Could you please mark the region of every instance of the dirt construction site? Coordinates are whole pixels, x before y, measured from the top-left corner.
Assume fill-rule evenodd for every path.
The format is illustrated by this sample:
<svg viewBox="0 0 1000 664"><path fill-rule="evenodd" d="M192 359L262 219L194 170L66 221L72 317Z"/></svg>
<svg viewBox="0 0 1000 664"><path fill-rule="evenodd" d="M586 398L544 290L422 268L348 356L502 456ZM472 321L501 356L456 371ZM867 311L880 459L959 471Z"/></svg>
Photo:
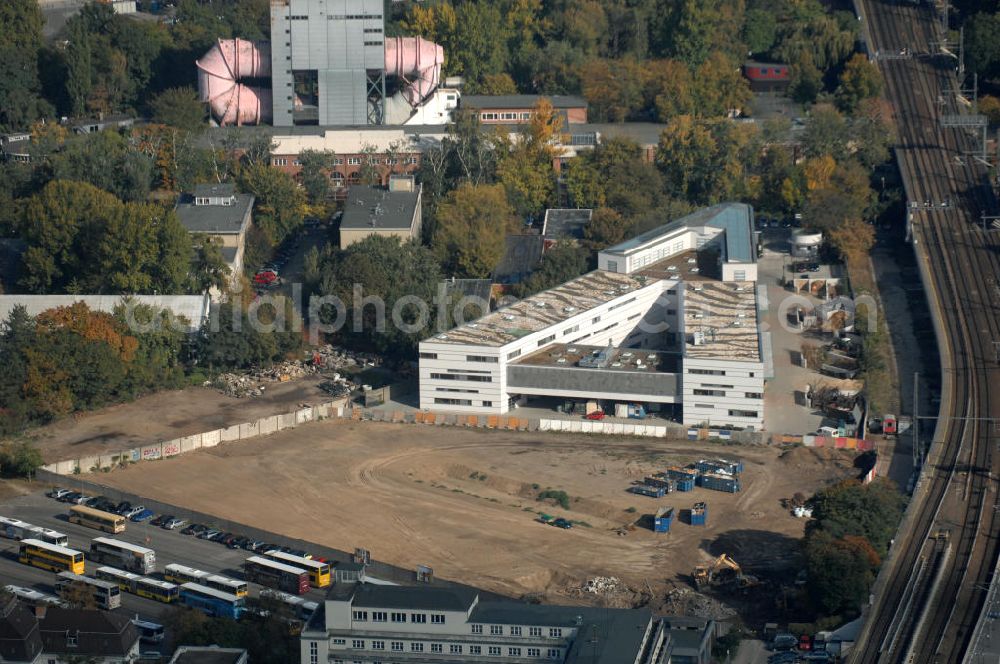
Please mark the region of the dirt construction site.
<svg viewBox="0 0 1000 664"><path fill-rule="evenodd" d="M673 587L687 587L692 567L725 551L754 573L790 567L805 524L781 504L798 492L808 495L831 482L854 475L852 453L825 449L730 446L701 442L608 438L584 435L546 434L335 420L307 425L260 439L221 446L94 476L100 483L168 503L348 551L365 546L376 559L404 567L431 565L437 575L513 596L538 595L552 601L597 601L580 587L595 577L616 577L622 584L608 591L607 603L631 604L643 593L659 595ZM656 499L626 492L632 482L672 464L683 464L708 455L736 456L744 460L743 490L735 495L701 488ZM665 504L682 511L698 500L708 503L708 526L693 526L676 519L670 533L659 534L635 523ZM538 522L540 512L570 520L575 527L564 530ZM568 510L555 499L537 500L544 490L565 491Z"/></svg>

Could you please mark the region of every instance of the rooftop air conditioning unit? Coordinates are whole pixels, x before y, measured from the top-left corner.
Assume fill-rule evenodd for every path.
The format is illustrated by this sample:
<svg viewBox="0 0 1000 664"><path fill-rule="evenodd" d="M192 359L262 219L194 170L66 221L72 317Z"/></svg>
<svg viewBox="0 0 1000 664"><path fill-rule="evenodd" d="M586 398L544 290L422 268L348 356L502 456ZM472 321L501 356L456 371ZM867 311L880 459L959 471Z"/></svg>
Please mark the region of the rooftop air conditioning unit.
<svg viewBox="0 0 1000 664"><path fill-rule="evenodd" d="M576 307L570 306L568 306L563 308L563 312L566 313L572 313L576 311L577 311Z"/></svg>
<svg viewBox="0 0 1000 664"><path fill-rule="evenodd" d="M704 334L703 332L695 332L693 335L693 345L698 346L703 345L705 341Z"/></svg>

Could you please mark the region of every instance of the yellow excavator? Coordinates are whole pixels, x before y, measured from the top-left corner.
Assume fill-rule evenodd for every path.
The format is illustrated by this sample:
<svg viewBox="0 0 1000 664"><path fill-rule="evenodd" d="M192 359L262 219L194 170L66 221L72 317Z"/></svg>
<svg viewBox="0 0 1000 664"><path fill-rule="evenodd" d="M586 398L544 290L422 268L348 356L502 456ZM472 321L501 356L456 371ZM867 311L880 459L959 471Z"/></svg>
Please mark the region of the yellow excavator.
<svg viewBox="0 0 1000 664"><path fill-rule="evenodd" d="M696 566L692 574L695 585L698 590L702 590L708 587L718 587L730 585L734 585L739 588L748 588L759 584L758 578L748 574L744 574L739 564L724 552L710 564Z"/></svg>

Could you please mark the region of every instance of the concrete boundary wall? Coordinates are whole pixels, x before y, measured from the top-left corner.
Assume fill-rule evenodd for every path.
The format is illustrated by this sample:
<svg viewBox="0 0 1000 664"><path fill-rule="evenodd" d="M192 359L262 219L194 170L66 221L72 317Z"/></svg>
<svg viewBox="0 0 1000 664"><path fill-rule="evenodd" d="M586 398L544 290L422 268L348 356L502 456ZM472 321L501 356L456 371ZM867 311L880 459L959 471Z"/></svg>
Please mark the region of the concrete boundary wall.
<svg viewBox="0 0 1000 664"><path fill-rule="evenodd" d="M259 419L166 441L157 442L126 450L107 452L101 455L60 461L43 466L43 470L58 475L74 475L109 470L126 464L164 459L224 443L246 440L272 434L280 430L331 417L344 417L348 412L346 398L299 410L266 416Z"/></svg>

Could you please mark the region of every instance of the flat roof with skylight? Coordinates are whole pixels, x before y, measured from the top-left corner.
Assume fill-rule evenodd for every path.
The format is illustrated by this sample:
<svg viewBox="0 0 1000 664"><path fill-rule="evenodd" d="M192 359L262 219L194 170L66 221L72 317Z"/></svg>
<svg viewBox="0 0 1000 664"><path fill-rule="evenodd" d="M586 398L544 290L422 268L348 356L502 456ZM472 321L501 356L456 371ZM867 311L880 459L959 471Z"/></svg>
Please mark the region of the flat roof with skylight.
<svg viewBox="0 0 1000 664"><path fill-rule="evenodd" d="M658 281L641 275L633 276L600 270L596 270L563 284L486 315L476 320L425 340L429 342L501 347L527 335L561 323L583 312L591 310Z"/></svg>
<svg viewBox="0 0 1000 664"><path fill-rule="evenodd" d="M759 334L757 328L757 309L754 282L703 282L690 285L685 289L685 357L712 359L728 359L758 362L761 358Z"/></svg>

